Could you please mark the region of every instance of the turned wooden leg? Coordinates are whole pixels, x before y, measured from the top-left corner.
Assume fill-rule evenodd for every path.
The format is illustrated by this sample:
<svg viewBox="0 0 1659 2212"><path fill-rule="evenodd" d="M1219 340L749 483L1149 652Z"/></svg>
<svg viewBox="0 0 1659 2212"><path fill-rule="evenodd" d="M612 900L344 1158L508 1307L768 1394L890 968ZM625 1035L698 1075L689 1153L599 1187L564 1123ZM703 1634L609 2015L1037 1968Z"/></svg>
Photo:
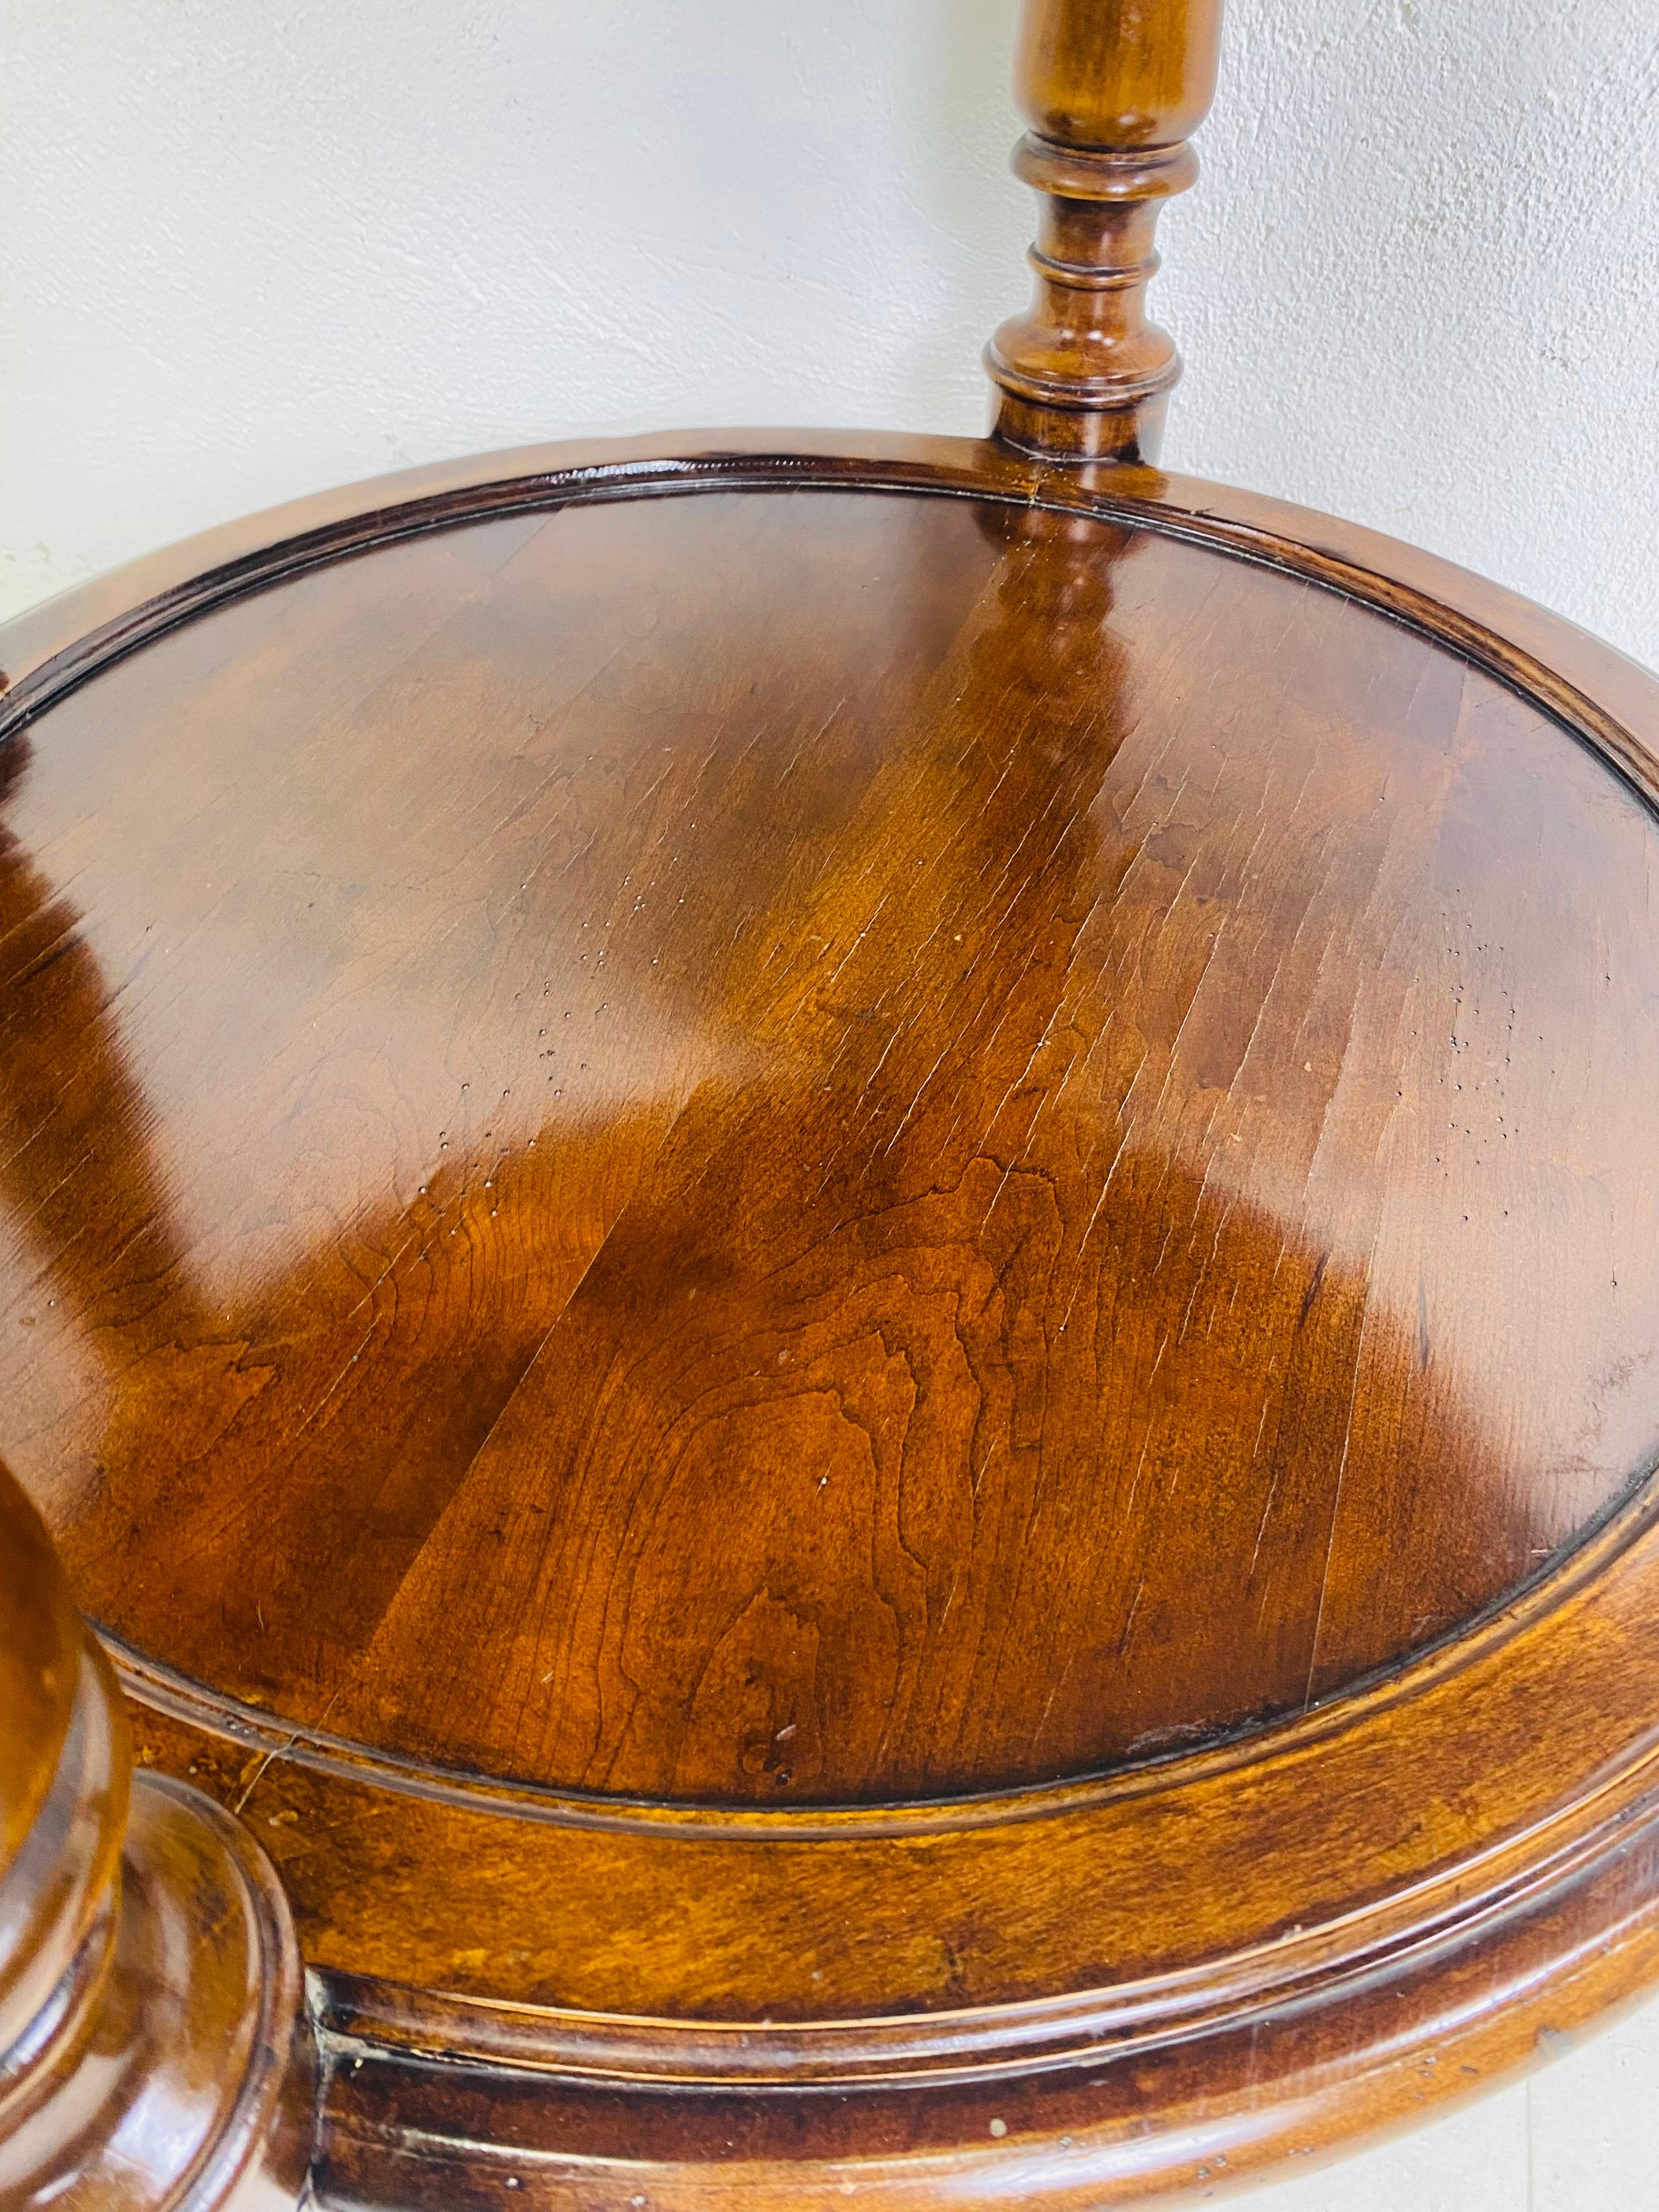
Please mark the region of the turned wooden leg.
<svg viewBox="0 0 1659 2212"><path fill-rule="evenodd" d="M1016 102L1032 127L1014 153L1014 172L1043 195L1037 240L1028 255L1036 279L1032 307L1000 326L987 350L987 367L997 388L994 433L1006 443L1062 461L1153 462L1158 455L1169 392L1182 372L1174 341L1145 317L1145 289L1159 265L1152 240L1162 203L1194 182L1198 163L1186 140L1206 113L1215 90L1222 0L1024 0L1015 72Z"/></svg>
<svg viewBox="0 0 1659 2212"><path fill-rule="evenodd" d="M133 1772L124 1705L107 1662L75 1612L46 1531L9 1475L0 1468L0 2203L11 2212L274 2212L296 2205L305 2192L314 2106L314 2063L299 1956L285 1899L270 1867L247 1832L210 1799L167 1777Z"/></svg>

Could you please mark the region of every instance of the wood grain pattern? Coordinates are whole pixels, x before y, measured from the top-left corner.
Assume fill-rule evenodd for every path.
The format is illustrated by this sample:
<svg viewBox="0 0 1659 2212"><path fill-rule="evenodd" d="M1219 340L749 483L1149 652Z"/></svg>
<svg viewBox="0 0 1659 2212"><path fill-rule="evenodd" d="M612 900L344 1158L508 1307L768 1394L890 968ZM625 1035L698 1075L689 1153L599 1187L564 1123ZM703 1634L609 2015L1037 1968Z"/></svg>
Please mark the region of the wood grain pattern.
<svg viewBox="0 0 1659 2212"><path fill-rule="evenodd" d="M805 495L620 505L429 539L246 602L101 678L40 726L6 802L19 853L5 975L13 1201L5 1395L56 1417L3 1442L48 1502L87 1603L128 1642L283 1715L452 1765L628 1796L845 1802L1053 1779L1301 1705L1459 1624L1527 1576L1650 1464L1654 1428L1641 1388L1659 1328L1642 1106L1652 1067L1649 815L1543 717L1425 641L1328 595L1164 539L953 503ZM1592 957L1605 971L1588 1011L1574 988Z"/></svg>
<svg viewBox="0 0 1659 2212"><path fill-rule="evenodd" d="M991 444L752 442L473 463L220 538L12 629L0 1020L5 1447L43 1504L137 1695L139 1758L215 1791L272 1850L325 1992L324 2196L341 2204L524 2201L705 2203L743 2181L780 2205L855 2191L1097 2202L1228 2177L1486 2079L1653 1971L1651 1363L1656 1311L1644 1114L1652 1064L1650 680L1536 611L1339 525L1140 471L1052 471Z"/></svg>
<svg viewBox="0 0 1659 2212"><path fill-rule="evenodd" d="M1176 353L1144 314L1158 205L1188 184L1218 58L1219 0L1026 0L1018 172L1043 194L1034 307L992 340L995 434L984 442L743 436L489 457L325 497L146 561L0 632L0 1445L62 1547L104 1647L85 1636L46 1529L0 1466L0 2200L108 2212L276 2212L311 2183L336 2212L522 2205L571 2212L1085 2208L1226 2185L1528 2063L1659 1973L1659 1203L1649 1106L1659 1086L1659 689L1646 673L1492 586L1339 523L1152 471ZM289 1899L314 1979L316 2077Z"/></svg>

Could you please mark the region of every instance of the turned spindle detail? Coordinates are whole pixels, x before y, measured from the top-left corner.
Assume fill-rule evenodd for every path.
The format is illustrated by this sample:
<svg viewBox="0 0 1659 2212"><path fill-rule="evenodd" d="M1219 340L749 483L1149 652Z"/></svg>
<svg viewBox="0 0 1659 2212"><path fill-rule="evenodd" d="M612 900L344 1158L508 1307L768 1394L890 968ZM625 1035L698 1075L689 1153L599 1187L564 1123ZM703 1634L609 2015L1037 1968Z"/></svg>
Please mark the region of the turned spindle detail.
<svg viewBox="0 0 1659 2212"><path fill-rule="evenodd" d="M48 1535L12 1478L0 1467L0 2204L18 2212L288 2212L306 2190L313 2107L313 2061L299 1957L286 1903L273 1873L244 1829L204 1796L167 1777L133 1771L124 1705L106 1660L76 1613Z"/></svg>
<svg viewBox="0 0 1659 2212"><path fill-rule="evenodd" d="M1215 88L1222 0L1024 0L1015 69L1016 100L1031 127L1014 153L1014 173L1043 196L1037 240L1029 256L1036 280L1031 308L1000 327L987 350L987 366L997 388L994 431L1008 444L1064 460L1155 461L1170 391L1182 370L1170 336L1145 317L1146 287L1159 264L1152 240L1163 202L1195 181L1198 161L1186 141L1207 112Z"/></svg>

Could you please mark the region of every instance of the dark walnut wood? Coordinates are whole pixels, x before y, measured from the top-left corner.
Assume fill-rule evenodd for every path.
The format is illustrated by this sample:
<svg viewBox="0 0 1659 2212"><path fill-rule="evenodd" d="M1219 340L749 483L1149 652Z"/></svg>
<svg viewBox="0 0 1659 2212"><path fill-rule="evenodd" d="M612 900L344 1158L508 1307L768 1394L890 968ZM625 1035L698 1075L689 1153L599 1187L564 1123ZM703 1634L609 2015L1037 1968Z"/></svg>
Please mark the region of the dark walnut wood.
<svg viewBox="0 0 1659 2212"><path fill-rule="evenodd" d="M125 1642L280 1717L425 1759L572 1790L714 1804L884 1802L1073 1778L1301 1707L1468 1620L1620 1498L1655 1454L1659 1220L1645 1103L1659 1088L1659 956L1647 890L1659 851L1647 807L1534 706L1373 610L1172 537L985 501L710 490L694 499L617 501L432 534L217 611L78 690L11 752L3 940L6 1263L0 1443L51 1511L82 1601Z"/></svg>
<svg viewBox="0 0 1659 2212"><path fill-rule="evenodd" d="M1043 196L1038 240L1028 256L1036 280L1031 309L998 329L985 360L995 387L994 434L1017 447L1062 459L1155 462L1170 396L1182 365L1170 335L1145 319L1145 289L1160 264L1152 240L1164 200L1190 187L1199 170L1188 139L1206 115L1215 90L1220 43L1221 0L1023 0L1015 72L1016 101L1032 127L1015 150L1014 172Z"/></svg>
<svg viewBox="0 0 1659 2212"><path fill-rule="evenodd" d="M159 1774L143 1774L132 1789L127 1717L106 1660L76 1617L47 1534L11 1477L0 1468L0 1800L8 1819L0 1836L0 2204L21 2212L271 2212L296 2204L305 2187L313 2132L314 2051L303 2007L301 1964L287 1905L266 1858L211 1800Z"/></svg>
<svg viewBox="0 0 1659 2212"><path fill-rule="evenodd" d="M216 1791L276 1856L318 1982L327 2071L319 2186L337 2204L815 2203L841 2195L1089 2203L1231 2178L1490 2079L1659 1970L1653 1790L1659 1231L1648 1103L1659 1077L1653 682L1551 617L1364 532L1145 470L1055 469L991 442L790 440L509 456L333 498L185 549L11 626L0 943L0 1448L41 1509L133 1698L139 1759ZM38 1805L40 1764L4 1802L14 1826Z"/></svg>
<svg viewBox="0 0 1659 2212"><path fill-rule="evenodd" d="M1177 358L1143 313L1158 205L1187 184L1217 69L1217 0L1032 0L1021 23L1019 173L1045 195L1034 307L994 339L991 441L744 439L498 457L308 502L71 594L0 637L0 1446L57 1539L102 1641L87 1639L35 1512L0 1479L0 2199L267 2212L304 2184L340 2212L541 2207L1094 2206L1240 2179L1497 2078L1659 1975L1658 1195L1650 1126L1659 1074L1655 682L1536 609L1360 531L1149 471ZM314 1980L307 2023L289 1908L249 1832L275 1856Z"/></svg>

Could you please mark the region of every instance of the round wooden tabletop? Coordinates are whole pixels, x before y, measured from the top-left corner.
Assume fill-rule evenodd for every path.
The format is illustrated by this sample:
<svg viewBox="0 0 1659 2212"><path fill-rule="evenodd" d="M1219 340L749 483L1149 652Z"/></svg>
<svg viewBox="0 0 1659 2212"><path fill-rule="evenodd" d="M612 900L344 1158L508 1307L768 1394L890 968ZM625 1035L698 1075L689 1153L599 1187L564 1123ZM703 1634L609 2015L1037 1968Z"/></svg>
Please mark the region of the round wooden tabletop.
<svg viewBox="0 0 1659 2212"><path fill-rule="evenodd" d="M1645 1483L1659 1452L1657 685L1602 646L1461 573L1323 519L1142 471L1058 471L987 445L788 438L508 457L411 477L226 532L37 612L7 630L0 899L0 1450L41 1508L136 1700L140 1756L216 1787L276 1858L324 1992L333 2063L322 2170L343 2202L455 2203L464 2152L477 2202L703 2204L727 2197L1103 2200L1223 2179L1479 2082L1656 1972L1659 1547Z"/></svg>

